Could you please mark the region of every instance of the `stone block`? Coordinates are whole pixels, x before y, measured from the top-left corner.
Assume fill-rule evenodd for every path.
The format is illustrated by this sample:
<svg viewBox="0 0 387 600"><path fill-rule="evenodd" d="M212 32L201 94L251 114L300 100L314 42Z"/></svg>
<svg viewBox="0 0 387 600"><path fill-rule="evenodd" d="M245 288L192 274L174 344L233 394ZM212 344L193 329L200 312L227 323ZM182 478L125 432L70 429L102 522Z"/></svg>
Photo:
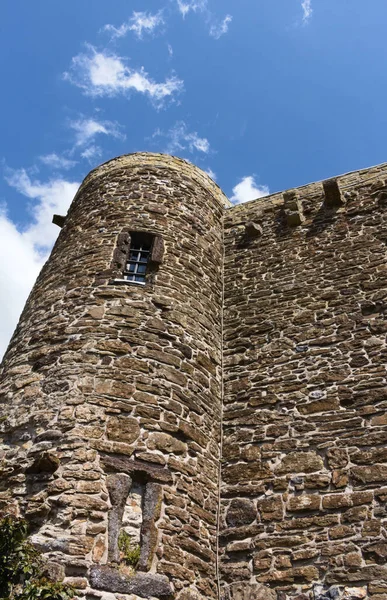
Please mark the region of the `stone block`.
<svg viewBox="0 0 387 600"><path fill-rule="evenodd" d="M275 470L277 474L296 473L310 473L324 469L324 464L322 458L314 452L301 452L291 452L282 459L280 464Z"/></svg>
<svg viewBox="0 0 387 600"><path fill-rule="evenodd" d="M349 461L348 452L345 448L330 448L327 452L327 458L328 464L330 469L338 469L346 467Z"/></svg>
<svg viewBox="0 0 387 600"><path fill-rule="evenodd" d="M258 509L261 515L262 521L271 521L282 520L284 515L284 506L282 498L280 495L275 495L258 501Z"/></svg>
<svg viewBox="0 0 387 600"><path fill-rule="evenodd" d="M319 510L321 503L321 499L320 495L316 494L311 495L303 494L302 495L291 497L288 502L288 511L293 512L315 510Z"/></svg>
<svg viewBox="0 0 387 600"><path fill-rule="evenodd" d="M255 521L257 517L257 511L252 501L245 499L233 499L230 504L227 510L226 517L226 522L229 527L237 527L245 525L249 525Z"/></svg>
<svg viewBox="0 0 387 600"><path fill-rule="evenodd" d="M108 555L109 561L119 562L120 556L118 545L118 540L120 531L122 524L122 520L125 506L132 483L132 479L129 475L122 473L111 475L106 478L106 483L109 494L111 505L108 515Z"/></svg>
<svg viewBox="0 0 387 600"><path fill-rule="evenodd" d="M284 210L286 218L287 224L290 227L301 225L305 219L303 212L301 203L299 199L298 194L295 190L291 190L283 193L284 201Z"/></svg>
<svg viewBox="0 0 387 600"><path fill-rule="evenodd" d="M164 252L164 242L162 237L160 236L154 236L151 252L150 258L151 262L157 264L161 264L163 260Z"/></svg>
<svg viewBox="0 0 387 600"><path fill-rule="evenodd" d="M253 221L250 221L245 224L245 232L247 237L250 238L260 237L263 233L263 230L261 225L260 224Z"/></svg>
<svg viewBox="0 0 387 600"><path fill-rule="evenodd" d="M363 484L372 483L383 483L387 482L387 465L370 465L372 466L360 467L352 467L350 472L355 481L357 481Z"/></svg>
<svg viewBox="0 0 387 600"><path fill-rule="evenodd" d="M268 587L262 585L245 582L243 583L235 583L226 588L222 592L222 600L277 600L277 596L276 592Z"/></svg>
<svg viewBox="0 0 387 600"><path fill-rule="evenodd" d="M345 587L344 590L343 597L342 595L342 600L361 600L367 598L367 588L365 587Z"/></svg>
<svg viewBox="0 0 387 600"><path fill-rule="evenodd" d="M158 531L155 524L160 516L162 500L162 486L156 483L149 482L146 485L143 503L142 524L140 534L140 543L141 551L137 569L144 571L150 569L157 548L158 536Z"/></svg>
<svg viewBox="0 0 387 600"><path fill-rule="evenodd" d="M55 214L54 214L52 219L52 223L56 225L61 228L64 226L66 218L66 216Z"/></svg>
<svg viewBox="0 0 387 600"><path fill-rule="evenodd" d="M138 595L142 598L149 598L153 597L169 599L172 594L172 589L167 577L161 575L157 575L138 573L131 578L124 575L118 571L107 566L96 566L91 567L90 574L90 584L96 589L111 593L130 594Z"/></svg>
<svg viewBox="0 0 387 600"><path fill-rule="evenodd" d="M341 207L345 202L344 198L341 194L341 192L338 184L337 179L330 179L323 182L323 186L325 201L326 206L331 208L332 207Z"/></svg>
<svg viewBox="0 0 387 600"><path fill-rule="evenodd" d="M114 416L107 419L106 429L106 433L109 440L123 442L129 444L131 444L137 440L140 434L140 428L138 420L132 417L118 416Z"/></svg>
<svg viewBox="0 0 387 600"><path fill-rule="evenodd" d="M223 469L223 479L225 483L231 484L258 480L262 478L270 476L271 473L268 466L260 462L254 463L240 463L233 465L226 465Z"/></svg>
<svg viewBox="0 0 387 600"><path fill-rule="evenodd" d="M322 501L322 505L324 509L330 509L347 508L353 506L353 496L349 493L347 494L337 494L327 495L323 497Z"/></svg>
<svg viewBox="0 0 387 600"><path fill-rule="evenodd" d="M155 432L151 433L147 441L147 446L149 450L159 450L163 452L178 454L186 454L187 450L187 444L176 438L171 435L164 433Z"/></svg>

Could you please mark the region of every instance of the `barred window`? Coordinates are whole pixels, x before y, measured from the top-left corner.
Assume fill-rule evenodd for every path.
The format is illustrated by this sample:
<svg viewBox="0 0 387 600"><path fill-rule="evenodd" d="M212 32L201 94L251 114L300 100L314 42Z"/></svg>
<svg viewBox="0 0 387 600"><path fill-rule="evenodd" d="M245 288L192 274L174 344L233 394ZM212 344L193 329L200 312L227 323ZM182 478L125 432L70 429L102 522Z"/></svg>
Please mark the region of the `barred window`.
<svg viewBox="0 0 387 600"><path fill-rule="evenodd" d="M153 236L142 233L132 233L130 246L123 275L125 280L140 284L145 284L146 273L148 268L153 240Z"/></svg>
<svg viewBox="0 0 387 600"><path fill-rule="evenodd" d="M124 231L118 237L111 267L111 273L113 277L111 283L124 282L133 283L143 285L147 283L154 283L155 274L163 260L164 250L164 244L163 239L160 235L147 232L135 231Z"/></svg>
<svg viewBox="0 0 387 600"><path fill-rule="evenodd" d="M99 271L96 275L95 281L97 285L108 284L136 284L143 285L147 284L154 285L157 272L163 260L164 252L164 244L163 237L158 233L154 233L147 231L132 231L124 228L118 235L109 269L103 271Z"/></svg>

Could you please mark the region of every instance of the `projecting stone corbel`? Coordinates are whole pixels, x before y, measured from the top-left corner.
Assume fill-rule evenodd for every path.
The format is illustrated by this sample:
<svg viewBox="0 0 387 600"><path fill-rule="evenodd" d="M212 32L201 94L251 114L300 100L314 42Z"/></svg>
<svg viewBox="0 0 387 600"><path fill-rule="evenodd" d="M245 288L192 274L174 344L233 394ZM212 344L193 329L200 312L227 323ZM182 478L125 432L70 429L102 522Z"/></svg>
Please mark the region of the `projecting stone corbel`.
<svg viewBox="0 0 387 600"><path fill-rule="evenodd" d="M286 217L287 225L290 227L294 227L302 224L305 220L302 209L301 203L297 194L296 190L291 190L283 193L284 203L284 210Z"/></svg>
<svg viewBox="0 0 387 600"><path fill-rule="evenodd" d="M341 193L337 180L335 178L326 180L322 183L325 197L324 202L325 205L330 208L343 206L346 203Z"/></svg>
<svg viewBox="0 0 387 600"><path fill-rule="evenodd" d="M52 223L60 227L61 228L64 226L66 218L66 216L55 214L54 214L52 219Z"/></svg>
<svg viewBox="0 0 387 600"><path fill-rule="evenodd" d="M261 236L263 232L262 226L258 223L251 221L250 221L245 224L245 233L248 238L252 238Z"/></svg>

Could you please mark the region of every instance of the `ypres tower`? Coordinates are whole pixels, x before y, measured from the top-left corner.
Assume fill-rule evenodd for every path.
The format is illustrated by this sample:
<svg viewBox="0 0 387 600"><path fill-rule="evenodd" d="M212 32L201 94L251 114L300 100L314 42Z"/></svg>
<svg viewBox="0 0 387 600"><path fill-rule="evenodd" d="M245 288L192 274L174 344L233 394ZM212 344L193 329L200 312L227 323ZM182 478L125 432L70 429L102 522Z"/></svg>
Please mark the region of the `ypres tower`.
<svg viewBox="0 0 387 600"><path fill-rule="evenodd" d="M66 217L54 216L63 230L31 293L1 367L0 506L3 514L10 513L28 520L32 542L39 548L56 579L71 583L84 600L136 600L140 598L186 600L336 600L387 599L387 391L386 387L387 277L387 164L233 207L208 175L182 160L159 154L136 154L118 157L92 171L84 180Z"/></svg>

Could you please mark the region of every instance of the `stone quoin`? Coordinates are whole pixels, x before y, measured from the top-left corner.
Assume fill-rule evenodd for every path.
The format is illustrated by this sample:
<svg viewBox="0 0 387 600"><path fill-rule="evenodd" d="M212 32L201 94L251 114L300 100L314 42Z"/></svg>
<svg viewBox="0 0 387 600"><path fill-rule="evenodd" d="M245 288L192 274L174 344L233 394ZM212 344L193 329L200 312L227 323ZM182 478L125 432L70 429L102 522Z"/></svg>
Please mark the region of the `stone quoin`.
<svg viewBox="0 0 387 600"><path fill-rule="evenodd" d="M387 165L382 165L233 206L207 174L191 164L169 155L139 153L115 158L92 171L83 182L66 216L55 214L54 221L62 231L30 295L1 366L0 510L28 520L32 542L42 553L55 578L73 584L78 598L89 600L211 600L387 600L387 390L386 386L387 280Z"/></svg>

